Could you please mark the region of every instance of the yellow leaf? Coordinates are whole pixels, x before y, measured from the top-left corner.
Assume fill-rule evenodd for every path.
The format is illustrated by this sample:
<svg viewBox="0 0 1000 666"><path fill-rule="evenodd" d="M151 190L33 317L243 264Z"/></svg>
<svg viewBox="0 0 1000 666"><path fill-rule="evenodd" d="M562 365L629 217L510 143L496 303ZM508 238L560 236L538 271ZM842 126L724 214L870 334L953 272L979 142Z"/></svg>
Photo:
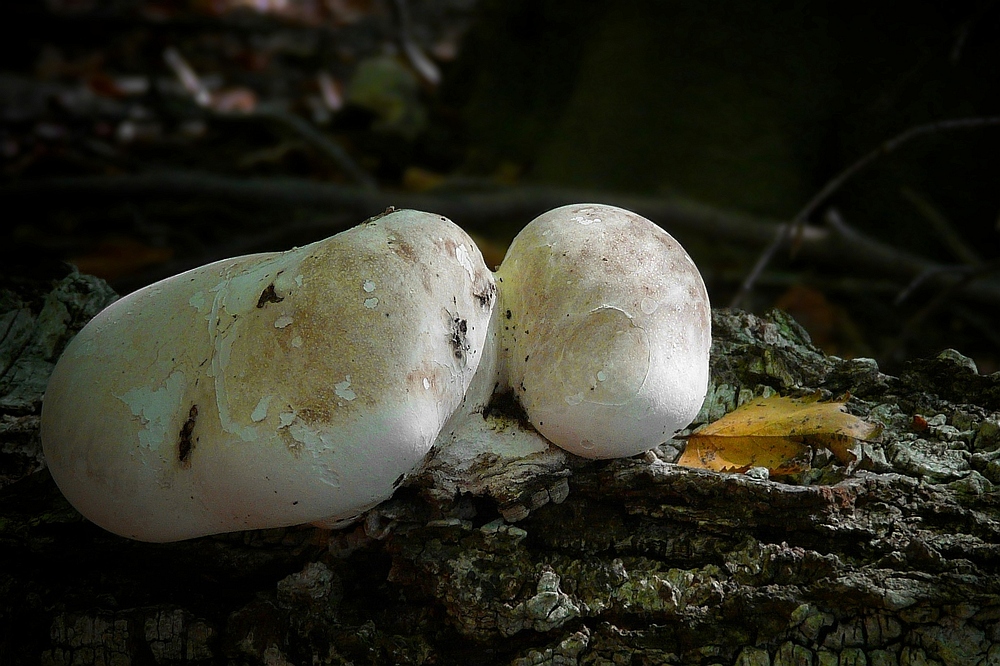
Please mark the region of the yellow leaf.
<svg viewBox="0 0 1000 666"><path fill-rule="evenodd" d="M689 436L685 451L677 463L683 466L729 472L742 472L753 467L767 467L772 474L788 474L808 469L812 449L828 449L846 466L856 461L859 442L876 437L880 428L843 411L844 402L820 402L818 394L803 398L774 396L750 402Z"/></svg>

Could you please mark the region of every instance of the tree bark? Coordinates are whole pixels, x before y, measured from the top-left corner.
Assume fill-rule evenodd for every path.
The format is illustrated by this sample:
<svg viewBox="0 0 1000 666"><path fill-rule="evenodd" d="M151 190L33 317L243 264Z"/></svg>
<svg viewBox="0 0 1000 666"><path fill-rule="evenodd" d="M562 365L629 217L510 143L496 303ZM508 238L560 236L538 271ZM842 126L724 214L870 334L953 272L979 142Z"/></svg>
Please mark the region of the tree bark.
<svg viewBox="0 0 1000 666"><path fill-rule="evenodd" d="M57 279L9 287L0 294L0 414L0 663L7 664L517 664L738 664L742 666L971 666L1000 664L1000 577L1000 375L979 376L970 360L953 351L909 364L899 378L882 374L872 360L824 357L796 323L778 311L761 318L733 310L714 313L713 383L698 422L712 421L753 396L821 390L831 395L849 394L849 410L884 427L880 441L864 445L863 459L851 470L818 453L805 473L777 479L683 468L672 464L684 443L676 439L640 457L588 462L553 448L522 458L486 453L461 461L461 441L444 445L396 495L348 528L336 531L299 527L222 535L171 544L145 544L116 537L87 522L67 504L44 469L36 432L45 379L63 346L113 295L103 282L74 273ZM483 430L535 437L512 411L497 408Z"/></svg>

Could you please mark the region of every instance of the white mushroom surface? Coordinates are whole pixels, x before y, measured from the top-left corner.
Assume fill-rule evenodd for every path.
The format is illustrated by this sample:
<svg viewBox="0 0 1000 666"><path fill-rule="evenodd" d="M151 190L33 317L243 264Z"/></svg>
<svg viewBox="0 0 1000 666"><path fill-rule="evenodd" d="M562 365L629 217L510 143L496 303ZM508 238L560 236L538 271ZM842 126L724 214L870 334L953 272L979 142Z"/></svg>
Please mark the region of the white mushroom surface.
<svg viewBox="0 0 1000 666"><path fill-rule="evenodd" d="M502 374L535 428L550 441L575 454L593 459L631 456L659 445L690 423L700 408L708 388L711 321L708 294L698 269L680 244L661 228L635 213L608 205L582 204L560 207L535 218L514 239L496 275L502 298L499 314Z"/></svg>
<svg viewBox="0 0 1000 666"><path fill-rule="evenodd" d="M488 325L497 298L494 281L472 239L443 216L398 210L325 240L286 252L245 256L213 263L162 281L124 297L101 313L71 342L54 370L43 404L41 436L51 475L72 504L93 522L120 535L148 541L171 541L227 531L349 519L389 497L402 480L419 466L447 420L458 410L485 352Z"/></svg>
<svg viewBox="0 0 1000 666"><path fill-rule="evenodd" d="M560 207L533 220L514 240L496 276L489 271L471 238L444 217L415 211L390 212L326 240L286 252L239 257L200 267L130 294L103 311L71 341L52 374L42 409L41 439L52 476L71 503L94 523L123 536L150 541L172 541L215 533L307 523L340 526L384 500L439 447L433 474L472 474L480 458L496 461L545 456L549 442L588 458L625 457L653 448L690 424L707 391L711 312L704 284L690 257L668 233L635 213L601 204ZM527 429L502 435L482 414L497 391L512 393L541 437ZM449 478L446 487L467 487Z"/></svg>

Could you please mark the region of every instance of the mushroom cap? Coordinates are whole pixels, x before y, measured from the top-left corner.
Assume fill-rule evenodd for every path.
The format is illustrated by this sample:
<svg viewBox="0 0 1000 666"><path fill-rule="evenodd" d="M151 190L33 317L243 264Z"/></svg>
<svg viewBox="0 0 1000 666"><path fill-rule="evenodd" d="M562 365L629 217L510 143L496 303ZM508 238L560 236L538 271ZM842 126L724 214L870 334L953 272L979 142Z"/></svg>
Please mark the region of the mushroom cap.
<svg viewBox="0 0 1000 666"><path fill-rule="evenodd" d="M93 522L120 535L148 541L171 541L220 532L349 519L390 496L399 483L420 464L449 416L457 409L480 362L495 295L494 281L472 239L444 217L407 210L386 215L322 241L286 252L245 256L213 263L167 279L122 298L94 318L69 345L52 374L42 406L41 439L52 476L71 503Z"/></svg>
<svg viewBox="0 0 1000 666"><path fill-rule="evenodd" d="M608 205L580 204L557 208L536 218L515 237L496 275L503 299L501 342L506 370L506 379L534 426L546 439L571 452L587 458L626 457L653 448L687 426L698 413L707 391L711 337L710 303L701 275L682 246L660 227L632 212Z"/></svg>

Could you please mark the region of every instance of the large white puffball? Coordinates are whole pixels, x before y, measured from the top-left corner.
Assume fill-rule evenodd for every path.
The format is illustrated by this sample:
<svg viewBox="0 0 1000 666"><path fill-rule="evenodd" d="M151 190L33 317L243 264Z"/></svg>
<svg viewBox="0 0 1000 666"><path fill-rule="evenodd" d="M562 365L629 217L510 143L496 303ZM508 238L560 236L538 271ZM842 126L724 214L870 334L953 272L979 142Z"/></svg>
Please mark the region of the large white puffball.
<svg viewBox="0 0 1000 666"><path fill-rule="evenodd" d="M517 235L496 275L502 296L500 344L507 381L534 426L546 439L571 452L591 459L631 456L659 445L689 424L698 412L707 392L711 327L709 298L699 271L682 246L660 227L632 212L607 205L583 204L560 207L536 218Z"/></svg>
<svg viewBox="0 0 1000 666"><path fill-rule="evenodd" d="M96 316L69 345L53 372L43 403L41 437L51 475L70 502L90 520L117 534L148 541L169 541L236 530L346 520L384 500L421 463L446 421L459 407L482 357L496 292L493 278L471 238L442 216L398 210L325 240L286 252L238 257L191 270L126 296Z"/></svg>

